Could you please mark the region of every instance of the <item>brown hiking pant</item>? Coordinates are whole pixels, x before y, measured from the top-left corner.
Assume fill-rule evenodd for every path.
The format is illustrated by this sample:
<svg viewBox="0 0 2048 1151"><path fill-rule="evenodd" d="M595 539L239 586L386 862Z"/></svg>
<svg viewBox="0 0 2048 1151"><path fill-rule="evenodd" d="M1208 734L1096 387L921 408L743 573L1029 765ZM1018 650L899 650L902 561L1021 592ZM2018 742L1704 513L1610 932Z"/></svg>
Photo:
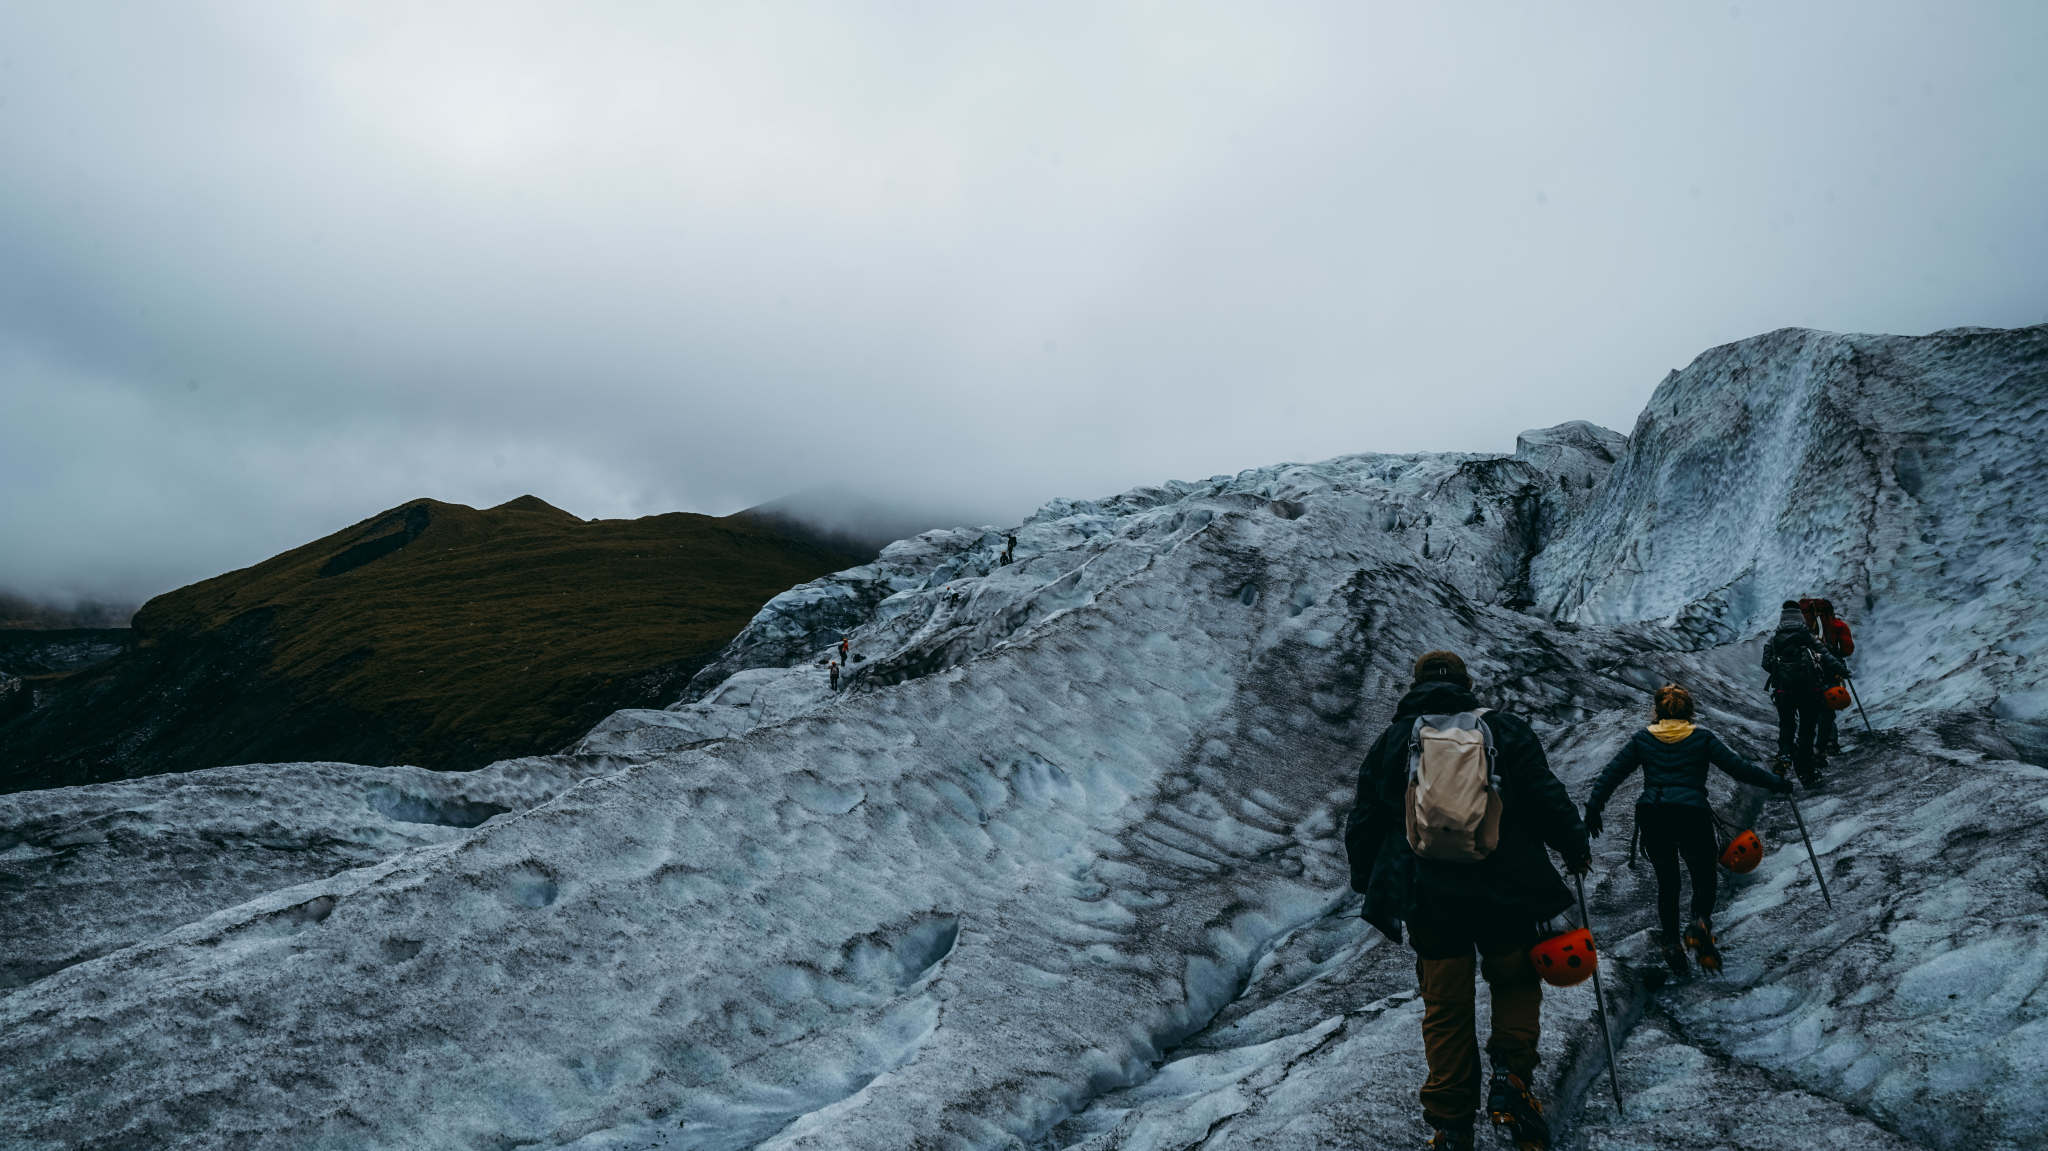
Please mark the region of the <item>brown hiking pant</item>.
<svg viewBox="0 0 2048 1151"><path fill-rule="evenodd" d="M1485 1048L1495 1067L1510 1070L1527 1081L1539 1061L1537 1043L1540 1031L1541 982L1527 951L1535 942L1533 924L1407 925L1415 953L1418 985L1425 1006L1423 1032L1429 1075L1420 1092L1421 1104L1432 1127L1467 1130L1482 1102L1482 1076L1475 1024L1475 949L1479 957L1477 971L1489 985L1492 1005L1491 1033Z"/></svg>

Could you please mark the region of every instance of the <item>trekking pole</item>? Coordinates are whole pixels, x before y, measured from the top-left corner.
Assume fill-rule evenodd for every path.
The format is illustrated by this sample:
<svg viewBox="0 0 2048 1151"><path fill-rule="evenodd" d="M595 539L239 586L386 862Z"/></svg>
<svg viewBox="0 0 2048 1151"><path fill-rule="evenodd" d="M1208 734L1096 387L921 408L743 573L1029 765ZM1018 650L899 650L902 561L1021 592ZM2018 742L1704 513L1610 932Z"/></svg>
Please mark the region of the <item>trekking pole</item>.
<svg viewBox="0 0 2048 1151"><path fill-rule="evenodd" d="M1866 725L1866 731L1875 732L1860 701L1860 696L1856 691L1852 678L1846 678L1845 682L1849 688L1852 698L1855 702L1858 711Z"/></svg>
<svg viewBox="0 0 2048 1151"><path fill-rule="evenodd" d="M1822 893L1828 907L1832 909L1832 902L1826 886L1824 876L1796 802L1788 791L1785 796L1790 804Z"/></svg>
<svg viewBox="0 0 2048 1151"><path fill-rule="evenodd" d="M1610 1083L1619 1115L1623 1108L1622 1097L1618 1081L1618 1073L1613 1043L1605 1006L1604 990L1596 950L1596 958L1593 969L1593 979L1595 986L1597 1012L1609 1060ZM1583 886L1583 876L1574 876L1583 921L1590 931L1590 918Z"/></svg>

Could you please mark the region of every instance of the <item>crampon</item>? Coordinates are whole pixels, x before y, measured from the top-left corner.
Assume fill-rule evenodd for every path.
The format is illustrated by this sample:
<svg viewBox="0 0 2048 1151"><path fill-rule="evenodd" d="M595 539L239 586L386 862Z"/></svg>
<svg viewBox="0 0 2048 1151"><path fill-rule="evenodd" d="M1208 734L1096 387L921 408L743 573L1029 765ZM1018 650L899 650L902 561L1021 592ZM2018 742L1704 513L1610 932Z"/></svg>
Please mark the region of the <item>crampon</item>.
<svg viewBox="0 0 2048 1151"><path fill-rule="evenodd" d="M1474 1151L1475 1145L1474 1135L1470 1130L1456 1131L1438 1128L1434 1130L1431 1138L1425 1145L1425 1151Z"/></svg>
<svg viewBox="0 0 2048 1151"><path fill-rule="evenodd" d="M1489 1088L1487 1110L1493 1124L1504 1129L1517 1151L1548 1151L1551 1145L1550 1129L1542 1114L1542 1106L1521 1076L1496 1068Z"/></svg>
<svg viewBox="0 0 2048 1151"><path fill-rule="evenodd" d="M1717 947L1717 941L1707 920L1703 919L1696 921L1685 930L1684 945L1693 951L1697 962L1704 973L1719 975L1722 970L1722 959Z"/></svg>

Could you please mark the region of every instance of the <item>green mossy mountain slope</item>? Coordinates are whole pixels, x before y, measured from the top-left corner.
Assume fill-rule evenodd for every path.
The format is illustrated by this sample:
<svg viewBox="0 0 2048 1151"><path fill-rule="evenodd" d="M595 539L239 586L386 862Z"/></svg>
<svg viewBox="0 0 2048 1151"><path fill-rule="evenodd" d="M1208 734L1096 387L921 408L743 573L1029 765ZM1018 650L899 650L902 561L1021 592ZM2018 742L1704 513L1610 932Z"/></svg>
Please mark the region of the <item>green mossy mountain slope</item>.
<svg viewBox="0 0 2048 1151"><path fill-rule="evenodd" d="M158 596L136 613L134 650L84 671L38 679L39 706L0 725L0 791L23 790L241 763L324 759L462 769L507 757L558 750L612 709L664 704L773 594L858 561L745 518L674 513L637 519L587 522L527 495L488 510L419 499L264 562Z"/></svg>

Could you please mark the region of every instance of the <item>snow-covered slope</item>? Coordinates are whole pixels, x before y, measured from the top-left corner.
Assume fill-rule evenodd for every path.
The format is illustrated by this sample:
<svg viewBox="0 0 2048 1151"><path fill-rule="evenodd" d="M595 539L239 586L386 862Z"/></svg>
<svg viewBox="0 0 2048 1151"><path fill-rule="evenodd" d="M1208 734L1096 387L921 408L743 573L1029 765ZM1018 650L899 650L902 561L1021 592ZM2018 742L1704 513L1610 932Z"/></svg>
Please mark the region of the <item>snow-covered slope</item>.
<svg viewBox="0 0 2048 1151"><path fill-rule="evenodd" d="M1005 529L928 532L857 568L778 596L674 708L613 715L575 750L441 793L403 769L265 768L14 797L0 827L36 825L0 858L36 883L0 891L23 931L94 917L95 895L128 867L167 895L155 920L120 902L91 938L124 947L29 980L0 1004L0 1141L10 1146L777 1148L1337 1148L1417 1145L1421 1065L1411 955L1358 922L1338 836L1359 754L1384 723L1420 650L1462 650L1491 701L1529 716L1576 795L1669 678L1691 685L1721 732L1758 750L1770 739L1754 637L1785 593L1831 591L1857 625L1886 714L1919 716L1911 735L1856 736L1824 795L1804 800L1838 908L1820 905L1783 803L1722 786L1722 810L1757 822L1773 853L1724 902L1729 976L1659 989L1649 954L1647 868L1626 866L1626 816L1616 815L1593 892L1632 1107L1618 1117L1590 1091L1603 1064L1588 987L1548 996L1544 1092L1568 1138L1585 1147L1707 1147L1753 1143L2038 1147L2048 1075L2040 1059L2048 772L2017 761L1983 708L2015 712L2028 660L1985 650L1991 626L2027 626L2025 594L1980 578L2034 579L2033 487L1951 493L1975 526L1936 506L1960 473L1919 439L1919 491L1851 499L1893 408L1999 442L1993 484L2036 474L2040 456L2000 427L2030 428L2048 389L2035 369L2046 332L1895 340L1784 332L1711 352L1665 387L1631 440L1582 424L1525 434L1514 457L1356 456L1049 505L1016 530L1018 563L1000 564ZM1810 415L1843 388L1840 349L1884 349L1886 389L1859 450L1836 452ZM271 823L323 848L262 895L256 830ZM174 835L184 861L63 838L85 824ZM407 822L376 804L375 787L390 806L510 808L470 829ZM820 664L844 637L859 658L837 694ZM1769 482L1787 465L1815 477L1809 486ZM1674 403L1693 419L1659 431Z"/></svg>

